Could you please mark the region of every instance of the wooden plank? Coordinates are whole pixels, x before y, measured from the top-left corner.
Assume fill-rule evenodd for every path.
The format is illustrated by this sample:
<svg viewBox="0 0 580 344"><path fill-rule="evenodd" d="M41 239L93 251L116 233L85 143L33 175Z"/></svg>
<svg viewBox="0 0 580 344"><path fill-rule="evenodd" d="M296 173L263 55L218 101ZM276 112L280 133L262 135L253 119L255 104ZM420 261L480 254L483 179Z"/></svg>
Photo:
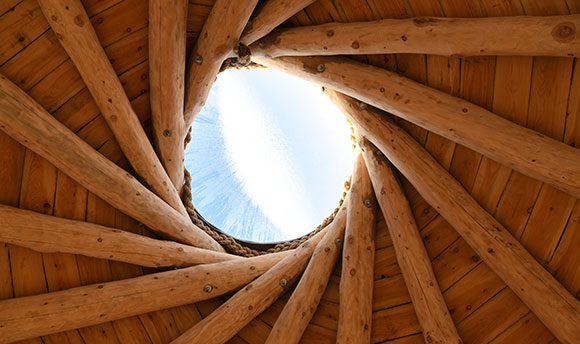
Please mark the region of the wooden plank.
<svg viewBox="0 0 580 344"><path fill-rule="evenodd" d="M130 175L114 165L67 129L18 88L3 77L1 77L2 92L0 99L3 104L1 114L1 129L49 159L65 173L91 191L102 197L113 206L123 210L158 231L172 231L169 235L194 245L223 251L223 248L208 235L171 207L163 202ZM146 206L147 201L152 201L157 204ZM141 210L134 209L141 204ZM167 222L162 225L156 221Z"/></svg>
<svg viewBox="0 0 580 344"><path fill-rule="evenodd" d="M580 264L577 263L580 261L580 250L578 250L578 244L580 241L580 202L577 201L556 251L548 266L550 270L559 281L573 294L577 294L580 290Z"/></svg>
<svg viewBox="0 0 580 344"><path fill-rule="evenodd" d="M503 119L473 104L440 92L384 70L355 62L346 58L316 57L311 58L299 57L289 57L270 59L254 57L256 62L296 75L310 81L319 83L357 97L362 101L382 108L389 112L406 119L488 156L508 166L551 184L573 195L580 194L580 186L574 186L580 179L575 177L571 170L574 163L580 160L576 155L580 154L577 150L525 128ZM554 178L557 166L562 167L558 177ZM551 161L557 155L559 161Z"/></svg>
<svg viewBox="0 0 580 344"><path fill-rule="evenodd" d="M373 343L381 342L417 333L421 331L420 325L417 319L412 304L407 304L405 305L380 311L373 313L373 323L371 341Z"/></svg>
<svg viewBox="0 0 580 344"><path fill-rule="evenodd" d="M542 323L530 312L519 320L512 326L494 339L490 343L496 344L501 343L512 343L516 342L525 343L548 343L555 339L554 337Z"/></svg>
<svg viewBox="0 0 580 344"><path fill-rule="evenodd" d="M101 45L80 0L40 0L40 5L56 35L78 70L125 154L137 174L141 176L151 189L171 206L183 215L188 216L175 188L154 151L124 91L122 86Z"/></svg>
<svg viewBox="0 0 580 344"><path fill-rule="evenodd" d="M423 149L407 134L397 127L384 119L381 114L360 109L356 101L343 98L341 107L358 128L369 140L374 141L390 160L414 185L417 189L454 227L477 253L518 295L559 339L571 341L580 336L580 329L577 325L580 321L571 319L580 319L580 303L547 272L534 259L492 216L485 212L447 172ZM339 102L338 98L334 97L335 104Z"/></svg>
<svg viewBox="0 0 580 344"><path fill-rule="evenodd" d="M372 319L373 269L375 262L375 228L377 205L368 171L362 154L359 152L355 160L350 191L343 252L342 269L340 288L340 312L337 335L337 343L368 343L371 337Z"/></svg>
<svg viewBox="0 0 580 344"><path fill-rule="evenodd" d="M5 343L13 341L109 321L144 313L199 301L221 295L244 285L267 270L287 255L282 253L259 257L220 263L203 265L124 280L74 288L58 292L2 301L0 303L6 311L0 314L0 341ZM41 315L37 311L41 305L43 310ZM196 276L205 276L205 278L189 278Z"/></svg>

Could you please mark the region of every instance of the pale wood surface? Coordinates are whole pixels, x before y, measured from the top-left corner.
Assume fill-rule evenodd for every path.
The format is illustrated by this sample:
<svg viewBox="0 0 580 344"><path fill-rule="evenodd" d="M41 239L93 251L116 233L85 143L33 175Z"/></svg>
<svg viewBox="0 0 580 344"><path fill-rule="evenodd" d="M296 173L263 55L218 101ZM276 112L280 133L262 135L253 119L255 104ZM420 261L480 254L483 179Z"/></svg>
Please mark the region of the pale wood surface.
<svg viewBox="0 0 580 344"><path fill-rule="evenodd" d="M76 254L97 258L119 261L149 267L188 266L192 265L214 263L239 258L241 257L180 244L172 241L157 240L144 236L87 222L72 220L51 216L7 206L0 205L0 241L24 247L45 253L54 252ZM69 178L63 175L62 179Z"/></svg>
<svg viewBox="0 0 580 344"><path fill-rule="evenodd" d="M238 1L222 0L217 0L214 5L208 17L189 57L186 83L184 112L185 130L189 129L195 117L204 105L213 84L224 60L231 55L238 43L241 34L249 19L258 0L242 0Z"/></svg>
<svg viewBox="0 0 580 344"><path fill-rule="evenodd" d="M0 307L4 310L0 314L0 342L5 343L87 326L163 309L192 303L213 298L236 289L248 283L265 272L290 253L285 252L270 255L197 266L118 281L89 285L51 293L0 301Z"/></svg>
<svg viewBox="0 0 580 344"><path fill-rule="evenodd" d="M265 4L256 9L255 13L252 17L251 22L246 26L240 39L241 42L246 45L250 45L266 35L296 13L316 1L314 0L268 0Z"/></svg>
<svg viewBox="0 0 580 344"><path fill-rule="evenodd" d="M15 85L0 75L0 129L25 146L47 159L55 166L82 185L109 203L158 232L182 242L203 248L223 251L223 248L208 235L192 223L190 219L180 214L141 184L132 176L105 158L50 115L39 105Z"/></svg>
<svg viewBox="0 0 580 344"><path fill-rule="evenodd" d="M470 18L419 17L410 19L386 19L375 21L348 23L331 23L323 25L278 29L251 46L252 55L269 57L365 54L382 54L405 53L450 56L480 56L484 55L531 56L580 56L580 40L575 29L580 26L580 15L568 15L566 16L546 16Z"/></svg>
<svg viewBox="0 0 580 344"><path fill-rule="evenodd" d="M328 229L326 234L316 247L306 269L292 295L284 307L269 335L266 342L268 344L287 343L287 344L298 343L311 320L326 288L332 271L341 252L344 238L346 215L346 211L343 210L334 221L336 221L338 225L333 225Z"/></svg>
<svg viewBox="0 0 580 344"><path fill-rule="evenodd" d="M407 78L385 70L344 58L334 57L283 57L274 59L254 57L255 62L278 69L337 90L377 107L451 140L483 154L515 170L550 184L576 197L580 197L580 150L564 144L532 130L519 126L469 102L422 85Z"/></svg>
<svg viewBox="0 0 580 344"><path fill-rule="evenodd" d="M399 264L417 316L421 325L426 343L462 343L449 312L433 270L432 265L422 240L408 201L389 163L384 157L380 151L364 138L360 137L356 140L361 148L377 199L388 226L389 232L393 242Z"/></svg>
<svg viewBox="0 0 580 344"><path fill-rule="evenodd" d="M508 231L478 204L452 176L446 171L409 135L378 112L370 109L357 111L358 101L327 89L330 98L340 107L352 109L345 112L364 136L377 146L418 191L455 229L485 262L539 318L561 342L574 343L580 336L580 302L546 271Z"/></svg>
<svg viewBox="0 0 580 344"><path fill-rule="evenodd" d="M149 0L149 65L151 114L155 146L160 159L168 175L176 189L180 192L184 182L184 122L183 118L186 48L186 32L188 0Z"/></svg>
<svg viewBox="0 0 580 344"><path fill-rule="evenodd" d="M181 336L172 342L172 344L190 343L192 342L213 344L226 342L251 321L273 303L298 280L306 267L316 247L323 237L334 228L344 226L346 219L346 204L343 203L341 210L332 223L324 229L290 252L290 254L257 279L242 289L202 321L197 324Z"/></svg>
<svg viewBox="0 0 580 344"><path fill-rule="evenodd" d="M75 65L118 142L125 155L135 170L144 180L155 193L183 215L187 217L187 212L176 190L164 169L147 137L131 104L109 60L102 47L84 8L80 0L41 0L39 3L54 32Z"/></svg>
<svg viewBox="0 0 580 344"><path fill-rule="evenodd" d="M342 269L340 285L340 304L337 337L337 343L369 343L371 337L372 321L373 278L375 252L375 214L377 206L369 175L362 156L359 151L354 164L346 224L342 262Z"/></svg>

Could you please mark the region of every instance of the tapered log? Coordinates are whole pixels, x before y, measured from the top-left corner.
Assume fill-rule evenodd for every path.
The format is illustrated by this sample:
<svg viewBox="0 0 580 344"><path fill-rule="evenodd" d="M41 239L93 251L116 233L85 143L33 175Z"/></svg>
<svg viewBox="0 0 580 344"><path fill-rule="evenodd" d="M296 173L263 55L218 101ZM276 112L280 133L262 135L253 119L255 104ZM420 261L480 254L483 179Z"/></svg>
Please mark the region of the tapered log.
<svg viewBox="0 0 580 344"><path fill-rule="evenodd" d="M301 10L313 3L316 0L268 0L265 4L257 9L256 13L246 27L240 40L244 45L249 45L255 42L269 33L285 21Z"/></svg>
<svg viewBox="0 0 580 344"><path fill-rule="evenodd" d="M364 138L358 138L357 141L361 148L377 199L387 224L390 235L392 239L399 265L413 304L417 317L422 328L426 343L462 343L449 312L433 271L431 263L421 237L408 201L389 163L375 147Z"/></svg>
<svg viewBox="0 0 580 344"><path fill-rule="evenodd" d="M415 82L407 78L388 71L345 58L333 57L310 58L304 57L286 57L273 59L254 57L255 62L287 72L308 80L336 90L384 110L455 142L459 143L517 171L547 183L580 199L580 150L549 138L535 131L519 126L469 102Z"/></svg>
<svg viewBox="0 0 580 344"><path fill-rule="evenodd" d="M477 203L461 185L422 147L408 134L399 127L386 119L385 115L377 112L373 109L361 110L358 101L327 90L331 98L348 116L359 131L363 135L378 147L394 165L414 186L424 199L442 215L457 231L493 271L503 280L552 332L563 343L576 343L580 337L580 302L565 289L550 273L546 271L506 229Z"/></svg>
<svg viewBox="0 0 580 344"><path fill-rule="evenodd" d="M186 42L186 32L188 0L149 0L149 68L151 115L156 148L160 159L176 189L181 191L184 181L184 122L183 118Z"/></svg>
<svg viewBox="0 0 580 344"><path fill-rule="evenodd" d="M152 189L159 196L183 215L187 217L187 212L177 192L154 151L109 60L102 47L80 0L40 0L39 4L50 25L64 48L74 63L125 155L134 169Z"/></svg>
<svg viewBox="0 0 580 344"><path fill-rule="evenodd" d="M197 114L204 105L210 90L225 59L230 56L238 44L240 36L258 0L241 0L237 1L225 0L217 0L214 5L207 19L192 51L189 59L186 85L184 118L186 131L188 130Z"/></svg>
<svg viewBox="0 0 580 344"><path fill-rule="evenodd" d="M385 54L404 53L455 56L505 55L512 56L580 56L580 35L576 35L576 28L580 26L580 15L540 16L473 18L446 18L424 17L408 19L389 19L374 21L350 23L334 23L312 26L279 29L251 46L252 55L275 57L282 56L305 56L361 54Z"/></svg>
<svg viewBox="0 0 580 344"><path fill-rule="evenodd" d="M344 226L346 215L345 203L332 223L323 230L302 244L289 255L257 279L241 290L202 321L195 325L181 336L171 343L176 344L194 343L199 344L215 344L224 343L232 337L279 298L297 279L308 263L315 247L325 235L336 227Z"/></svg>
<svg viewBox="0 0 580 344"><path fill-rule="evenodd" d="M371 183L362 155L359 154L356 159L353 171L349 202L344 245L340 286L340 301L337 337L337 343L359 344L370 343L372 323L372 304L374 280L374 259L375 247L374 243L376 202Z"/></svg>
<svg viewBox="0 0 580 344"><path fill-rule="evenodd" d="M341 219L339 225L333 226L329 228L325 236L318 244L306 269L292 295L279 316L267 339L266 344L274 344L283 343L290 344L299 342L307 326L310 322L326 288L333 268L342 249L342 245L345 229L345 219Z"/></svg>
<svg viewBox="0 0 580 344"><path fill-rule="evenodd" d="M197 302L219 296L243 286L262 274L290 253L283 253L197 266L153 274L130 279L74 288L57 292L0 301L0 344L88 326L149 312Z"/></svg>
<svg viewBox="0 0 580 344"><path fill-rule="evenodd" d="M220 262L240 258L229 254L202 249L169 241L158 240L128 232L85 222L69 220L7 206L0 205L0 242L26 247L40 252L49 253L55 252L77 254L103 259L119 261L149 267L187 266Z"/></svg>
<svg viewBox="0 0 580 344"><path fill-rule="evenodd" d="M223 251L222 247L207 234L141 184L131 175L104 157L48 113L37 103L19 88L0 74L0 129L25 146L51 162L60 170L111 205L161 234L190 245L219 251Z"/></svg>

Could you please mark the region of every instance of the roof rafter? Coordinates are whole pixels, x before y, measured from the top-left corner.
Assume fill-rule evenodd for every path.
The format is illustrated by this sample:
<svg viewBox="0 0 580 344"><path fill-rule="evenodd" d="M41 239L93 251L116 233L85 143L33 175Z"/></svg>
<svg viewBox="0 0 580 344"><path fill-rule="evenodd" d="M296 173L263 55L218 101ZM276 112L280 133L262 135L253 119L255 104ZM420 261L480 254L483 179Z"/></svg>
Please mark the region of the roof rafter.
<svg viewBox="0 0 580 344"><path fill-rule="evenodd" d="M0 241L32 249L41 252L55 252L77 254L103 259L119 261L142 266L156 268L161 267L186 266L213 263L234 259L238 259L242 257L180 244L172 241L159 240L117 229L101 226L87 222L70 220L38 213L8 206L0 205Z"/></svg>
<svg viewBox="0 0 580 344"><path fill-rule="evenodd" d="M199 265L192 267L147 275L141 277L74 288L57 292L0 301L0 339L0 344L88 326L154 311L202 301L219 296L243 286L262 274L288 255L289 251L270 255L210 264Z"/></svg>
<svg viewBox="0 0 580 344"><path fill-rule="evenodd" d="M480 107L469 102L413 81L403 76L346 58L334 57L283 57L274 59L259 57L252 57L255 62L278 69L341 92L384 110L455 142L459 143L517 171L547 183L576 197L580 197L580 150L574 148L502 118Z"/></svg>
<svg viewBox="0 0 580 344"><path fill-rule="evenodd" d="M258 0L242 0L238 1L224 0L217 0L210 13L197 40L189 58L185 92L184 119L186 132L189 129L195 117L204 105L213 84L225 59L233 53L239 42L240 36L249 19Z"/></svg>
<svg viewBox="0 0 580 344"><path fill-rule="evenodd" d="M451 56L496 56L500 55L517 56L580 56L580 38L575 33L575 27L580 27L580 15L566 15L564 16L532 16L477 18L455 18L423 17L407 19L387 19L375 21L348 23L332 23L314 26L304 26L277 30L251 46L252 55L269 57L364 54L382 54L405 53Z"/></svg>
<svg viewBox="0 0 580 344"><path fill-rule="evenodd" d="M356 158L353 169L345 232L340 287L339 319L338 320L337 343L358 344L369 343L371 338L373 293L374 283L375 227L375 216L377 206L369 175L362 154L359 153Z"/></svg>
<svg viewBox="0 0 580 344"><path fill-rule="evenodd" d="M561 342L573 342L580 337L580 302L573 296L548 272L527 251L498 221L481 207L453 176L447 171L422 147L413 138L384 115L373 109L361 109L357 101L345 102L343 98L336 97L332 100L341 103L339 107L351 109L345 113L357 127L360 132L381 150L392 163L413 185L425 200L443 216L488 265L538 317Z"/></svg>
<svg viewBox="0 0 580 344"><path fill-rule="evenodd" d="M188 0L149 0L149 68L151 115L156 148L160 159L176 189L181 192L184 181L184 121L183 117L186 49L186 32Z"/></svg>
<svg viewBox="0 0 580 344"><path fill-rule="evenodd" d="M56 35L78 70L122 150L137 174L141 176L154 192L185 217L187 212L174 186L163 167L143 129L139 120L99 40L80 0L38 0L41 8Z"/></svg>
<svg viewBox="0 0 580 344"><path fill-rule="evenodd" d="M145 187L130 174L104 157L48 113L37 103L23 91L0 74L0 129L31 150L43 157L80 184L116 208L140 221L152 230L181 242L204 248L220 251L225 251L222 247L200 228L194 225L188 217L182 215Z"/></svg>
<svg viewBox="0 0 580 344"><path fill-rule="evenodd" d="M332 223L295 249L286 257L257 279L238 292L205 319L198 323L171 343L175 344L190 343L194 342L200 344L204 343L211 344L225 343L252 320L278 299L297 279L306 267L315 248L324 236L337 226L344 226L346 209L343 202L343 206Z"/></svg>
<svg viewBox="0 0 580 344"><path fill-rule="evenodd" d="M245 29L240 40L244 45L250 45L266 35L295 14L309 5L315 2L315 0L268 0L265 4L257 9L255 14L248 25Z"/></svg>
<svg viewBox="0 0 580 344"><path fill-rule="evenodd" d="M389 163L373 145L364 138L360 137L356 140L361 147L377 199L385 219L396 252L397 260L407 287L409 291L414 309L421 326L426 343L462 343L448 309L440 289L429 258L407 199ZM342 110L347 111L357 108L350 107ZM333 99L341 95L332 95Z"/></svg>

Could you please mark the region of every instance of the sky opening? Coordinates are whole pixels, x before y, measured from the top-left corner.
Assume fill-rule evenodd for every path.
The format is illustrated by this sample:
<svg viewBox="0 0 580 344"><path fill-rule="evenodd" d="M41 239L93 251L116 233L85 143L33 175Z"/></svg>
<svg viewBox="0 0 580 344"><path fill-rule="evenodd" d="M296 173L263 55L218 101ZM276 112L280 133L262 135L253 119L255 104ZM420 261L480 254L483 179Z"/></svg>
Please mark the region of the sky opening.
<svg viewBox="0 0 580 344"><path fill-rule="evenodd" d="M216 227L239 239L261 242L282 241L299 237L312 231L336 207L344 189L344 183L351 174L353 158L349 127L344 116L324 95L318 86L275 70L259 68L252 70L226 70L218 75L205 106L195 118L192 128L192 139L185 151L185 165L191 174L193 203L202 216Z"/></svg>

